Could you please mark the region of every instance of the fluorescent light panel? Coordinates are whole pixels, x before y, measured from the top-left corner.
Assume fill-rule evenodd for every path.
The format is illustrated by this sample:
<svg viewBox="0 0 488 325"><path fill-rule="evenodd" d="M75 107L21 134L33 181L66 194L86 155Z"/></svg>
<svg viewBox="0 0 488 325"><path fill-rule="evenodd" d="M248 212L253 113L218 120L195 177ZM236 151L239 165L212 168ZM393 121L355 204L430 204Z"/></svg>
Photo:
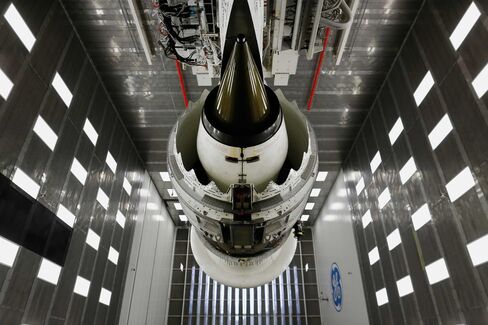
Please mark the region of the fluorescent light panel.
<svg viewBox="0 0 488 325"><path fill-rule="evenodd" d="M80 276L77 276L76 283L75 281L74 293L75 293L82 296L87 297L89 291L90 285L90 281L87 280Z"/></svg>
<svg viewBox="0 0 488 325"><path fill-rule="evenodd" d="M71 168L71 172L82 185L84 185L88 174L87 171L75 157L74 159Z"/></svg>
<svg viewBox="0 0 488 325"><path fill-rule="evenodd" d="M13 83L3 71L4 70L0 69L0 96L4 98L5 101L8 97L13 87Z"/></svg>
<svg viewBox="0 0 488 325"><path fill-rule="evenodd" d="M472 83L473 88L474 88L477 95L480 99L487 92L488 88L488 64L486 64L484 68L482 70L477 76Z"/></svg>
<svg viewBox="0 0 488 325"><path fill-rule="evenodd" d="M108 150L106 158L106 163L114 174L116 173L117 163L116 161L110 152Z"/></svg>
<svg viewBox="0 0 488 325"><path fill-rule="evenodd" d="M370 164L371 170L373 174L374 174L377 169L380 165L382 161L381 156L379 151L377 151L375 155L371 161Z"/></svg>
<svg viewBox="0 0 488 325"><path fill-rule="evenodd" d="M61 220L66 224L72 228L74 228L73 227L76 217L72 212L67 209L64 205L60 204L57 211L57 217Z"/></svg>
<svg viewBox="0 0 488 325"><path fill-rule="evenodd" d="M70 104L72 100L73 96L71 92L64 81L61 77L57 71L52 82L52 84L54 88L62 100L69 109Z"/></svg>
<svg viewBox="0 0 488 325"><path fill-rule="evenodd" d="M107 306L111 305L110 304L111 296L111 291L108 290L102 287L101 290L99 300L99 302Z"/></svg>
<svg viewBox="0 0 488 325"><path fill-rule="evenodd" d="M58 265L44 258L42 258L41 264L38 272L37 277L41 279L54 285L57 285L59 278L59 277L61 270L61 266Z"/></svg>
<svg viewBox="0 0 488 325"><path fill-rule="evenodd" d="M411 217L414 228L417 231L419 229L431 220L431 216L427 203L426 203L420 207Z"/></svg>
<svg viewBox="0 0 488 325"><path fill-rule="evenodd" d="M124 189L127 194L128 195L130 196L131 195L132 187L130 183L126 177L124 177L123 186Z"/></svg>
<svg viewBox="0 0 488 325"><path fill-rule="evenodd" d="M182 210L182 207L180 203L176 202L174 204L175 209L178 210Z"/></svg>
<svg viewBox="0 0 488 325"><path fill-rule="evenodd" d="M305 210L312 210L314 207L315 203L309 202L308 202L305 207Z"/></svg>
<svg viewBox="0 0 488 325"><path fill-rule="evenodd" d="M302 215L300 219L302 222L305 222L309 220L309 215Z"/></svg>
<svg viewBox="0 0 488 325"><path fill-rule="evenodd" d="M428 136L432 149L435 150L438 146L453 129L453 127L450 121L448 114L445 114L429 134Z"/></svg>
<svg viewBox="0 0 488 325"><path fill-rule="evenodd" d="M389 302L387 293L386 288L383 288L376 292L377 305L380 306L381 306Z"/></svg>
<svg viewBox="0 0 488 325"><path fill-rule="evenodd" d="M170 177L168 172L160 172L160 176L163 181L166 182L170 182Z"/></svg>
<svg viewBox="0 0 488 325"><path fill-rule="evenodd" d="M417 170L416 167L413 157L410 157L410 158L401 169L399 173L402 184L405 184L412 176L416 171Z"/></svg>
<svg viewBox="0 0 488 325"><path fill-rule="evenodd" d="M54 150L58 138L56 134L40 115L38 117L35 124L33 129L34 131L39 137L49 148L52 152Z"/></svg>
<svg viewBox="0 0 488 325"><path fill-rule="evenodd" d="M12 267L14 263L20 246L0 236L0 264L3 264L9 267Z"/></svg>
<svg viewBox="0 0 488 325"><path fill-rule="evenodd" d="M35 36L33 34L20 14L16 8L12 3L8 8L4 15L6 20L12 28L19 38L28 51L30 52L36 40Z"/></svg>
<svg viewBox="0 0 488 325"><path fill-rule="evenodd" d="M481 13L473 1L466 11L456 27L451 35L449 39L450 39L451 43L455 50L457 50L463 42L479 18Z"/></svg>
<svg viewBox="0 0 488 325"><path fill-rule="evenodd" d="M377 247L375 247L368 253L368 257L369 259L370 265L374 265L380 259L379 252Z"/></svg>
<svg viewBox="0 0 488 325"><path fill-rule="evenodd" d="M364 181L363 177L361 177L356 185L356 189L357 195L360 195L363 190L365 187Z"/></svg>
<svg viewBox="0 0 488 325"><path fill-rule="evenodd" d="M398 229L395 229L394 231L387 236L387 242L389 250L391 251L401 243L401 237Z"/></svg>
<svg viewBox="0 0 488 325"><path fill-rule="evenodd" d="M434 81L432 75L430 71L427 71L426 75L424 77L417 88L414 93L414 98L417 105L418 106L419 106L430 91L434 84Z"/></svg>
<svg viewBox="0 0 488 325"><path fill-rule="evenodd" d="M378 198L378 202L380 210L381 208L382 210L387 203L391 200L391 196L388 187L386 187L383 191Z"/></svg>
<svg viewBox="0 0 488 325"><path fill-rule="evenodd" d="M389 133L389 139L392 146L396 141L402 132L404 128L403 125L401 118L398 118Z"/></svg>
<svg viewBox="0 0 488 325"><path fill-rule="evenodd" d="M113 264L117 265L118 261L119 255L118 251L116 250L112 247L110 247L109 250L108 256L108 260L112 262Z"/></svg>
<svg viewBox="0 0 488 325"><path fill-rule="evenodd" d="M321 191L321 189L317 188L313 188L315 189L312 189L310 196L311 197L318 197Z"/></svg>
<svg viewBox="0 0 488 325"><path fill-rule="evenodd" d="M477 266L487 262L488 260L488 235L484 235L484 236L468 244L467 247L473 266Z"/></svg>
<svg viewBox="0 0 488 325"><path fill-rule="evenodd" d="M86 243L93 248L93 249L98 250L99 245L100 241L100 236L90 229L88 229L88 231L86 239Z"/></svg>
<svg viewBox="0 0 488 325"><path fill-rule="evenodd" d="M455 202L457 199L463 195L475 185L475 182L470 170L469 167L466 167L447 184L446 186L451 202Z"/></svg>
<svg viewBox="0 0 488 325"><path fill-rule="evenodd" d="M23 190L29 195L33 198L36 199L40 189L40 186L31 178L24 172L19 168L15 171L12 181L15 184Z"/></svg>
<svg viewBox="0 0 488 325"><path fill-rule="evenodd" d="M403 278L397 281L397 286L398 292L400 297L403 297L414 292L412 291L414 291L411 279L409 275L408 275Z"/></svg>
<svg viewBox="0 0 488 325"><path fill-rule="evenodd" d="M449 273L444 259L442 258L426 266L425 268L427 275L429 283L432 285L448 278L449 278Z"/></svg>
<svg viewBox="0 0 488 325"><path fill-rule="evenodd" d="M187 216L186 215L180 214L179 217L180 221L183 222L187 222L188 220Z"/></svg>
<svg viewBox="0 0 488 325"><path fill-rule="evenodd" d="M363 229L364 229L372 222L372 218L370 210L368 209L362 217L362 221Z"/></svg>
<svg viewBox="0 0 488 325"><path fill-rule="evenodd" d="M325 181L326 178L328 174L328 172L324 171L320 171L317 176L316 181Z"/></svg>
<svg viewBox="0 0 488 325"><path fill-rule="evenodd" d="M85 123L83 129L83 130L90 140L95 147L98 139L98 134L95 129L91 123L87 118L85 121Z"/></svg>
<svg viewBox="0 0 488 325"><path fill-rule="evenodd" d="M171 188L172 189L167 189L167 191L170 197L174 198L178 197L178 196L175 190Z"/></svg>
<svg viewBox="0 0 488 325"><path fill-rule="evenodd" d="M97 200L106 211L108 208L109 203L109 199L107 195L105 193L100 187L98 190L97 196Z"/></svg>
<svg viewBox="0 0 488 325"><path fill-rule="evenodd" d="M125 225L126 218L122 213L120 210L118 210L116 216L116 221L123 229Z"/></svg>

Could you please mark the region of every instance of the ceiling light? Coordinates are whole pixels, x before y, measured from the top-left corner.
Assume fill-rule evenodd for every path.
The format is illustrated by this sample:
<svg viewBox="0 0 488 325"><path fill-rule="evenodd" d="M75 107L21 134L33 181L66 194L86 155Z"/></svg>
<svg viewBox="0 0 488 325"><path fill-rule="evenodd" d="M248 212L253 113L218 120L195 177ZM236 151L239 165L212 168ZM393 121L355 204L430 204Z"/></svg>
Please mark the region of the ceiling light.
<svg viewBox="0 0 488 325"><path fill-rule="evenodd" d="M359 196L365 187L364 181L363 177L361 177L356 185L356 191L358 196Z"/></svg>
<svg viewBox="0 0 488 325"><path fill-rule="evenodd" d="M305 207L305 210L312 210L314 207L315 203L309 202L308 202Z"/></svg>
<svg viewBox="0 0 488 325"><path fill-rule="evenodd" d="M311 197L318 197L321 191L321 189L317 188L313 188L315 189L312 189L310 196Z"/></svg>
<svg viewBox="0 0 488 325"><path fill-rule="evenodd" d="M459 198L475 185L475 182L470 170L469 167L467 167L464 169L449 182L446 186L451 202L455 202Z"/></svg>
<svg viewBox="0 0 488 325"><path fill-rule="evenodd" d="M178 210L183 210L181 204L177 202L175 202L174 205L175 209Z"/></svg>
<svg viewBox="0 0 488 325"><path fill-rule="evenodd" d="M122 213L120 210L118 210L116 216L116 221L123 229L125 225L126 218Z"/></svg>
<svg viewBox="0 0 488 325"><path fill-rule="evenodd" d="M187 216L182 214L178 216L180 217L179 218L181 222L187 222L188 220Z"/></svg>
<svg viewBox="0 0 488 325"><path fill-rule="evenodd" d="M180 271L183 272L184 272L184 266L181 262L180 264Z"/></svg>
<svg viewBox="0 0 488 325"><path fill-rule="evenodd" d="M410 158L406 163L401 169L399 173L402 184L405 184L412 176L416 171L417 170L416 167L413 157L410 157Z"/></svg>
<svg viewBox="0 0 488 325"><path fill-rule="evenodd" d="M452 131L453 127L450 121L448 114L445 114L435 127L433 129L428 136L432 149L435 150L439 144L443 141L448 134Z"/></svg>
<svg viewBox="0 0 488 325"><path fill-rule="evenodd" d="M386 288L384 288L376 292L377 305L380 306L381 306L389 302L387 293Z"/></svg>
<svg viewBox="0 0 488 325"><path fill-rule="evenodd" d="M86 239L86 243L93 248L93 249L98 250L99 245L100 241L100 236L90 229L88 229L88 231Z"/></svg>
<svg viewBox="0 0 488 325"><path fill-rule="evenodd" d="M90 281L87 280L80 276L77 276L74 289L74 293L75 293L82 296L87 297L88 295L89 290L90 286Z"/></svg>
<svg viewBox="0 0 488 325"><path fill-rule="evenodd" d="M114 158L108 150L106 158L106 163L114 174L116 173L117 162L116 162Z"/></svg>
<svg viewBox="0 0 488 325"><path fill-rule="evenodd" d="M4 15L4 16L7 21L19 38L23 44L27 49L30 52L36 40L36 39L22 17L13 4L11 4L7 10Z"/></svg>
<svg viewBox="0 0 488 325"><path fill-rule="evenodd" d="M117 252L113 247L110 246L109 250L108 259L110 261L115 265L117 265L119 256L118 250Z"/></svg>
<svg viewBox="0 0 488 325"><path fill-rule="evenodd" d="M170 177L168 172L160 172L160 176L163 181L166 182L170 182Z"/></svg>
<svg viewBox="0 0 488 325"><path fill-rule="evenodd" d="M441 281L445 279L449 278L449 273L444 259L442 258L426 266L425 268L427 275L429 283L432 285Z"/></svg>
<svg viewBox="0 0 488 325"><path fill-rule="evenodd" d="M460 46L471 30L479 18L481 14L474 2L472 2L449 38L455 50L457 50Z"/></svg>
<svg viewBox="0 0 488 325"><path fill-rule="evenodd" d="M12 267L14 263L20 246L0 236L0 263L9 267Z"/></svg>
<svg viewBox="0 0 488 325"><path fill-rule="evenodd" d="M389 139L392 146L396 141L402 132L404 128L403 125L401 118L398 118L389 133Z"/></svg>
<svg viewBox="0 0 488 325"><path fill-rule="evenodd" d="M477 266L487 262L488 260L488 235L484 235L484 236L468 244L467 247L473 266Z"/></svg>
<svg viewBox="0 0 488 325"><path fill-rule="evenodd" d="M75 157L74 159L71 168L71 172L82 185L84 185L88 174L87 171Z"/></svg>
<svg viewBox="0 0 488 325"><path fill-rule="evenodd" d="M26 174L19 168L18 167L14 174L12 181L15 184L33 198L36 199L40 189L40 186L31 178Z"/></svg>
<svg viewBox="0 0 488 325"><path fill-rule="evenodd" d="M474 88L477 95L480 98L485 94L488 89L488 64L486 64L484 68L482 70L477 76L472 83L473 88Z"/></svg>
<svg viewBox="0 0 488 325"><path fill-rule="evenodd" d="M174 198L178 197L178 196L175 190L171 188L172 189L167 189L167 191L170 197Z"/></svg>
<svg viewBox="0 0 488 325"><path fill-rule="evenodd" d="M391 197L388 187L386 187L383 191L378 198L379 208L380 210L390 201Z"/></svg>
<svg viewBox="0 0 488 325"><path fill-rule="evenodd" d="M57 211L57 217L61 220L66 224L72 228L74 228L73 227L76 217L72 212L67 209L64 205L60 204Z"/></svg>
<svg viewBox="0 0 488 325"><path fill-rule="evenodd" d="M97 196L97 200L106 211L108 208L109 203L109 199L107 195L105 193L100 187L98 190Z"/></svg>
<svg viewBox="0 0 488 325"><path fill-rule="evenodd" d="M387 242L389 250L391 251L401 243L401 237L398 228L391 233L387 236Z"/></svg>
<svg viewBox="0 0 488 325"><path fill-rule="evenodd" d="M54 149L58 138L56 134L44 120L41 116L38 116L38 117L35 124L33 129L34 131L39 137L49 148L52 152Z"/></svg>
<svg viewBox="0 0 488 325"><path fill-rule="evenodd" d="M300 219L302 222L305 222L309 220L309 215L302 215Z"/></svg>
<svg viewBox="0 0 488 325"><path fill-rule="evenodd" d="M111 291L107 290L106 289L102 287L101 290L99 300L99 302L107 306L111 305L110 304L111 296Z"/></svg>
<svg viewBox="0 0 488 325"><path fill-rule="evenodd" d="M379 252L377 247L375 247L368 253L368 257L369 259L370 265L374 265L378 260L379 262L380 257L379 256Z"/></svg>
<svg viewBox="0 0 488 325"><path fill-rule="evenodd" d="M3 71L4 70L0 69L0 96L4 98L4 100L7 100L8 97L12 88L13 88L13 83Z"/></svg>
<svg viewBox="0 0 488 325"><path fill-rule="evenodd" d="M397 281L397 285L399 296L402 297L412 293L414 291L411 279L409 275L408 275L403 278Z"/></svg>
<svg viewBox="0 0 488 325"><path fill-rule="evenodd" d="M414 228L416 231L431 220L431 216L427 203L426 203L420 207L411 217Z"/></svg>
<svg viewBox="0 0 488 325"><path fill-rule="evenodd" d="M324 171L320 171L317 176L316 181L325 181L326 178L328 174L328 172Z"/></svg>
<svg viewBox="0 0 488 325"><path fill-rule="evenodd" d="M417 105L417 106L421 106L420 105L429 92L433 86L434 85L434 81L432 75L430 71L427 71L426 75L424 77L417 88L414 93L414 98Z"/></svg>
<svg viewBox="0 0 488 325"><path fill-rule="evenodd" d="M374 174L377 169L381 163L382 161L381 156L379 151L377 151L375 155L371 161L370 164L371 170L373 174Z"/></svg>
<svg viewBox="0 0 488 325"><path fill-rule="evenodd" d="M124 177L123 186L124 189L127 194L128 195L130 196L131 195L132 187L130 183L126 177Z"/></svg>
<svg viewBox="0 0 488 325"><path fill-rule="evenodd" d="M87 118L86 120L83 129L83 130L90 140L95 147L97 142L98 136L98 134L95 129L91 123Z"/></svg>
<svg viewBox="0 0 488 325"><path fill-rule="evenodd" d="M370 210L368 209L362 217L362 221L363 229L364 229L372 222L372 218Z"/></svg>
<svg viewBox="0 0 488 325"><path fill-rule="evenodd" d="M54 88L62 100L69 109L70 104L72 100L73 96L71 92L60 75L56 72L55 76L52 82L52 84Z"/></svg>
<svg viewBox="0 0 488 325"><path fill-rule="evenodd" d="M41 279L54 285L57 285L59 277L61 270L61 266L58 265L50 261L45 258L42 258L41 264L38 272L37 277Z"/></svg>

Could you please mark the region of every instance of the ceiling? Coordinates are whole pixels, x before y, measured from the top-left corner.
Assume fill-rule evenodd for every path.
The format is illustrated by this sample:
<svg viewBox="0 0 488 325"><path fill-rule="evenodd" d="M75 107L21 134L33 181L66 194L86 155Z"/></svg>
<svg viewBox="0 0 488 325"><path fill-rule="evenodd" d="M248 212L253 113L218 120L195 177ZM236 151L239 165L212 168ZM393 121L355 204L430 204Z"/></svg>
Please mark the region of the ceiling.
<svg viewBox="0 0 488 325"><path fill-rule="evenodd" d="M318 140L321 170L330 172L326 181L316 186L322 188L319 197L310 200L317 203L310 214L310 222L314 221L367 114L388 72L423 1L419 0L360 0L341 65L335 66L334 46L337 33L332 31L324 62L312 109L307 111L306 106L318 55L308 62L305 55L300 56L297 74L290 77L289 85L281 88L288 99L295 100L313 125ZM119 112L148 170L162 197L167 200L171 199L166 190L171 184L160 179L159 172L166 170L167 141L171 129L185 108L178 81L175 62L162 55L155 41L156 33L156 19L152 15L150 0L139 0L146 29L153 52L153 65L148 65L138 38L135 25L130 14L127 0L62 0L113 101ZM183 71L189 100L197 100L205 87L199 87L191 71ZM172 216L176 222L179 216L172 204L168 204Z"/></svg>

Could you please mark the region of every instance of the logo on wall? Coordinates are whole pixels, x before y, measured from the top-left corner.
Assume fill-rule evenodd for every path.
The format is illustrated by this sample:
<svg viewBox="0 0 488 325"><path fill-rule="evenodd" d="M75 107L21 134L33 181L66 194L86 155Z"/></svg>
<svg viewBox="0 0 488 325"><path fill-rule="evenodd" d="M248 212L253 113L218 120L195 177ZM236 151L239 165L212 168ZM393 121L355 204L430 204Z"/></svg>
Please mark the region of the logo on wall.
<svg viewBox="0 0 488 325"><path fill-rule="evenodd" d="M340 312L342 309L343 300L342 283L340 270L337 264L333 263L331 267L330 273L331 279L332 299L334 304L334 306L337 312Z"/></svg>

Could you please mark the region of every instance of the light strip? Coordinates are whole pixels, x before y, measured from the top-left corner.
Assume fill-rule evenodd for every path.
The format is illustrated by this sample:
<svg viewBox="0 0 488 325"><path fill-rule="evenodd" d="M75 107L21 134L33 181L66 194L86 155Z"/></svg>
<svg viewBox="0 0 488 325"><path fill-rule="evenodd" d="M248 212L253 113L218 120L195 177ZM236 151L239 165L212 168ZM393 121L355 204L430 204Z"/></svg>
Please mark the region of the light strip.
<svg viewBox="0 0 488 325"><path fill-rule="evenodd" d="M126 218L122 213L120 210L118 210L116 216L116 221L123 229L125 225Z"/></svg>
<svg viewBox="0 0 488 325"><path fill-rule="evenodd" d="M438 146L453 129L453 127L450 121L448 114L445 114L442 118L429 134L428 136L432 149L435 150Z"/></svg>
<svg viewBox="0 0 488 325"><path fill-rule="evenodd" d="M76 283L75 281L74 293L75 293L82 296L87 297L90 287L90 281L87 280L80 276L77 276Z"/></svg>
<svg viewBox="0 0 488 325"><path fill-rule="evenodd" d="M33 130L39 137L48 147L51 151L53 151L56 145L57 140L58 138L56 134L40 115L39 115L34 126Z"/></svg>
<svg viewBox="0 0 488 325"><path fill-rule="evenodd" d="M403 185L413 176L417 169L413 157L410 157L410 158L401 169L399 173L401 181Z"/></svg>
<svg viewBox="0 0 488 325"><path fill-rule="evenodd" d="M194 294L195 276L195 266L192 266L190 287L189 304L188 314L191 316L193 313L193 306Z"/></svg>
<svg viewBox="0 0 488 325"><path fill-rule="evenodd" d="M383 288L376 292L377 305L380 306L381 306L389 302L387 293L386 288Z"/></svg>
<svg viewBox="0 0 488 325"><path fill-rule="evenodd" d="M486 64L484 68L482 70L477 76L472 83L473 88L474 88L477 95L480 99L487 92L488 88L488 64Z"/></svg>
<svg viewBox="0 0 488 325"><path fill-rule="evenodd" d="M9 267L12 267L14 263L20 246L0 236L0 263Z"/></svg>
<svg viewBox="0 0 488 325"><path fill-rule="evenodd" d="M372 218L370 210L368 209L364 214L361 219L362 219L362 221L363 229L364 229L372 222Z"/></svg>
<svg viewBox="0 0 488 325"><path fill-rule="evenodd" d="M411 217L414 228L417 231L419 229L431 220L431 216L427 203L423 205L411 216Z"/></svg>
<svg viewBox="0 0 488 325"><path fill-rule="evenodd" d="M75 157L74 159L71 168L71 172L79 182L83 185L84 185L88 174L87 171L82 165Z"/></svg>
<svg viewBox="0 0 488 325"><path fill-rule="evenodd" d="M183 214L180 214L179 217L180 221L183 222L187 222L188 220L187 216Z"/></svg>
<svg viewBox="0 0 488 325"><path fill-rule="evenodd" d="M258 287L257 288L257 314L260 315L262 314L262 287L260 286Z"/></svg>
<svg viewBox="0 0 488 325"><path fill-rule="evenodd" d="M387 242L389 250L391 251L401 243L401 237L398 228L391 233L387 236Z"/></svg>
<svg viewBox="0 0 488 325"><path fill-rule="evenodd" d="M0 96L4 98L6 101L13 87L13 83L3 71L4 70L0 69Z"/></svg>
<svg viewBox="0 0 488 325"><path fill-rule="evenodd" d="M98 139L98 134L95 129L91 123L87 118L85 121L85 123L83 129L84 132L88 137L91 142L95 147Z"/></svg>
<svg viewBox="0 0 488 325"><path fill-rule="evenodd" d="M130 183L126 177L124 177L123 186L124 189L127 194L128 195L130 196L131 195L132 187Z"/></svg>
<svg viewBox="0 0 488 325"><path fill-rule="evenodd" d="M456 27L451 35L449 39L450 39L451 43L455 50L457 50L463 42L479 18L481 13L473 1L466 11Z"/></svg>
<svg viewBox="0 0 488 325"><path fill-rule="evenodd" d="M356 192L358 196L360 195L363 190L365 186L363 177L361 177L356 185Z"/></svg>
<svg viewBox="0 0 488 325"><path fill-rule="evenodd" d="M240 289L238 288L234 288L234 309L235 307L234 315L239 315L240 311L240 295L239 297Z"/></svg>
<svg viewBox="0 0 488 325"><path fill-rule="evenodd" d="M448 278L449 278L449 273L444 259L442 258L426 266L425 268L427 275L429 283L432 285Z"/></svg>
<svg viewBox="0 0 488 325"><path fill-rule="evenodd" d="M254 288L250 288L249 291L250 304L249 307L249 313L250 315L254 315L254 306L255 302L254 295Z"/></svg>
<svg viewBox="0 0 488 325"><path fill-rule="evenodd" d="M451 202L454 202L463 195L470 189L475 186L475 182L470 170L469 167L466 167L447 184L446 186Z"/></svg>
<svg viewBox="0 0 488 325"><path fill-rule="evenodd" d="M467 247L473 266L477 266L487 262L488 260L488 235L485 235L473 241L467 245Z"/></svg>
<svg viewBox="0 0 488 325"><path fill-rule="evenodd" d="M302 215L300 219L302 222L305 222L309 220L309 215Z"/></svg>
<svg viewBox="0 0 488 325"><path fill-rule="evenodd" d="M168 172L160 172L160 176L162 180L162 181L166 182L170 182L170 177Z"/></svg>
<svg viewBox="0 0 488 325"><path fill-rule="evenodd" d="M111 291L108 290L102 287L101 290L99 298L99 302L107 306L111 305L110 304L111 296Z"/></svg>
<svg viewBox="0 0 488 325"><path fill-rule="evenodd" d="M313 210L315 203L309 202L308 202L305 207L305 210Z"/></svg>
<svg viewBox="0 0 488 325"><path fill-rule="evenodd" d="M57 285L59 278L61 270L61 266L58 265L50 261L45 258L42 258L41 264L37 275L38 278L54 285Z"/></svg>
<svg viewBox="0 0 488 325"><path fill-rule="evenodd" d="M232 289L231 287L227 287L227 313L229 318L229 320L232 313Z"/></svg>
<svg viewBox="0 0 488 325"><path fill-rule="evenodd" d="M111 246L110 245L108 256L108 260L112 262L115 266L116 264L117 266L119 255L118 251L116 250Z"/></svg>
<svg viewBox="0 0 488 325"><path fill-rule="evenodd" d="M299 315L301 314L300 303L299 288L298 284L299 280L298 279L298 273L296 264L293 268L294 281L295 301L296 314ZM299 317L298 320L300 319Z"/></svg>
<svg viewBox="0 0 488 325"><path fill-rule="evenodd" d="M369 259L370 265L374 265L378 260L379 262L380 257L379 256L379 252L377 247L375 247L368 253L368 257Z"/></svg>
<svg viewBox="0 0 488 325"><path fill-rule="evenodd" d="M218 282L214 280L212 280L213 285L212 286L212 320L214 320L216 316L217 312L217 294ZM213 325L216 323L214 322L213 322Z"/></svg>
<svg viewBox="0 0 488 325"><path fill-rule="evenodd" d="M265 305L265 315L269 315L269 283L266 283L264 286Z"/></svg>
<svg viewBox="0 0 488 325"><path fill-rule="evenodd" d="M112 155L109 151L107 151L106 162L106 163L114 174L116 173L117 163L113 156Z"/></svg>
<svg viewBox="0 0 488 325"><path fill-rule="evenodd" d="M285 315L285 303L284 298L285 300L284 293L283 274L284 273L281 273L278 278L279 292L279 302L281 315Z"/></svg>
<svg viewBox="0 0 488 325"><path fill-rule="evenodd" d="M19 38L28 51L30 52L36 40L35 36L33 34L20 14L14 5L10 3L10 5L4 15L4 16L7 21Z"/></svg>
<svg viewBox="0 0 488 325"><path fill-rule="evenodd" d="M14 174L12 181L15 184L33 198L36 199L38 195L40 188L40 187L35 181L19 168L17 168Z"/></svg>
<svg viewBox="0 0 488 325"><path fill-rule="evenodd" d="M370 164L371 169L372 173L373 175L377 169L380 165L382 161L381 156L379 151L377 151L375 155L371 161Z"/></svg>
<svg viewBox="0 0 488 325"><path fill-rule="evenodd" d="M88 231L86 239L86 243L93 248L93 249L98 250L99 245L100 241L100 236L93 231L92 229L88 229Z"/></svg>
<svg viewBox="0 0 488 325"><path fill-rule="evenodd" d="M72 100L73 96L71 92L64 81L59 74L59 73L56 72L55 76L52 82L52 85L62 100L69 109L70 104Z"/></svg>
<svg viewBox="0 0 488 325"><path fill-rule="evenodd" d="M203 299L202 296L203 278L203 272L201 268L199 270L198 284L197 295L197 306L196 315L197 319L200 318L201 310L201 303Z"/></svg>
<svg viewBox="0 0 488 325"><path fill-rule="evenodd" d="M66 224L72 228L75 222L76 216L67 209L64 205L60 204L57 211L57 217L61 220Z"/></svg>
<svg viewBox="0 0 488 325"><path fill-rule="evenodd" d="M390 202L391 198L391 196L388 187L386 187L383 191L378 198L379 209L381 210L382 209Z"/></svg>
<svg viewBox="0 0 488 325"><path fill-rule="evenodd" d="M326 178L328 174L328 172L324 171L320 171L317 176L316 181L320 181L319 182L325 181Z"/></svg>
<svg viewBox="0 0 488 325"><path fill-rule="evenodd" d="M414 291L411 279L409 275L408 275L403 278L399 280L396 282L398 291L399 293L399 297L403 297L414 292L412 291Z"/></svg>
<svg viewBox="0 0 488 325"><path fill-rule="evenodd" d="M209 306L209 298L210 282L210 278L208 274L205 274L205 284L204 303L204 311L205 321L208 322Z"/></svg>
<svg viewBox="0 0 488 325"><path fill-rule="evenodd" d="M220 315L223 315L224 313L224 307L225 293L225 289L223 284L220 284L220 304L219 309ZM223 318L222 316L221 318Z"/></svg>
<svg viewBox="0 0 488 325"><path fill-rule="evenodd" d="M312 189L310 196L311 197L318 197L321 191L321 189L319 188L316 188Z"/></svg>
<svg viewBox="0 0 488 325"><path fill-rule="evenodd" d="M434 84L434 81L432 75L430 71L427 71L426 75L424 77L417 88L414 93L414 98L417 105L418 107L422 103L425 98L430 91Z"/></svg>
<svg viewBox="0 0 488 325"><path fill-rule="evenodd" d="M99 188L97 194L97 200L104 209L107 210L108 208L109 203L109 199L107 195L105 193L101 188Z"/></svg>
<svg viewBox="0 0 488 325"><path fill-rule="evenodd" d="M396 141L402 132L404 128L403 125L401 118L398 118L392 128L389 133L389 137L390 143L393 147L393 145Z"/></svg>

